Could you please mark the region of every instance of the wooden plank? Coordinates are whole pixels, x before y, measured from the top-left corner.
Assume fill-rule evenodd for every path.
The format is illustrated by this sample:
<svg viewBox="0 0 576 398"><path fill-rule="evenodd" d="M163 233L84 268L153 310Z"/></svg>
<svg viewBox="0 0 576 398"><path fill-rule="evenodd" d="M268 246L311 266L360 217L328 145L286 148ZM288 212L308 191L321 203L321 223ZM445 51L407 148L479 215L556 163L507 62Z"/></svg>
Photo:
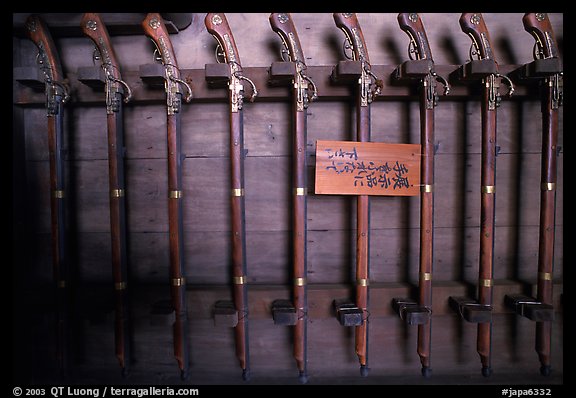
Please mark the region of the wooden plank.
<svg viewBox="0 0 576 398"><path fill-rule="evenodd" d="M479 384L505 382L562 384L563 367L563 195L563 118L560 114L554 281L554 298L557 312L552 331L552 376L535 380L539 364L534 348L535 323L516 315L503 305L505 293L535 294L537 276L541 131L540 98L535 86L519 84L517 96L503 100L498 110L498 136L493 344L495 379L487 380L480 375L476 349L476 326L462 321L448 306L447 296L475 296L479 256L480 100L477 87L453 82L453 95L441 98L435 110L435 213L432 318L433 383ZM309 314L308 347L311 383L425 384L416 352L416 329L405 324L392 310L391 299L400 296L417 298L419 247L419 198L377 196L371 199L371 260L370 379L359 378L352 330L340 326L331 312L332 299L353 296L355 238L354 197L314 194L316 140L352 141L355 122L352 88L330 83L331 68L343 59L341 34L330 13L293 13L308 65L307 73L318 84L320 99L307 107L308 125L308 252ZM291 108L289 87L268 85L268 67L280 58L281 42L271 30L267 14L227 13L239 49L246 77L254 79L262 96L244 106L247 251L251 352L254 384L297 384L289 329L273 325L270 307L272 300L291 297ZM242 384L234 350L233 331L214 327L210 312L216 300L231 299L227 89L207 87L203 66L214 61L215 42L203 25L204 14L196 13L190 26L172 37L183 74L191 79L197 98L182 107L184 186L185 267L187 275L192 355L192 384ZM128 243L135 362L128 383L181 384L172 351L172 313L169 305L166 170L166 119L164 90L147 86L138 75L139 66L152 62L153 44L143 35L113 35L112 39L124 74L135 93L135 101L125 106ZM76 102L66 106L65 138L71 262L74 271L75 383L99 384L121 380L113 346L113 299L108 218L106 131L103 93L77 81L77 69L93 65L93 46L86 37L56 37L56 41ZM20 249L14 252L16 319L20 333L15 341L21 356L35 361L16 360L14 369L25 382L52 384L58 375L51 368L54 339L47 138L43 93L13 82L13 98L18 103L13 134L22 144L23 158L15 159L14 174L20 191L13 194L19 208L13 221L20 226ZM384 95L371 104L372 142L421 143L417 86L392 81L389 74L407 58L408 36L398 28L395 13L359 13L375 73L385 81ZM444 76L466 61L471 40L459 30L457 13L422 14L439 74ZM503 73L532 60L533 39L521 28L522 13L486 13L486 18ZM13 67L36 67L36 48L27 38L13 37ZM562 13L549 14L561 47L563 32Z"/></svg>
<svg viewBox="0 0 576 398"><path fill-rule="evenodd" d="M414 285L418 284L418 230L407 230L401 235L395 230L374 231L374 244L371 251L371 260L374 265L371 279L375 282L408 282ZM347 283L352 280L353 268L352 256L354 248L349 242L351 238L351 232L335 232L309 231L308 278L311 283ZM288 233L269 233L249 233L250 239L247 250L248 258L248 277L250 282L288 284L290 264L287 256L289 245ZM441 229L437 233L435 259L434 280L442 281L463 279L472 283L476 283L478 262L477 254L478 240L475 229L470 231L462 244L453 234L451 230ZM186 246L187 269L192 278L199 283L223 283L229 280L228 257L228 246L216 242L206 245L212 239L224 239L227 235L204 233L194 233L189 236L191 243ZM536 280L536 252L527 248L534 246L537 230L533 228L531 234L524 234L520 239L520 244L515 247L514 242L509 236L515 237L514 229L510 228L499 228L498 232L501 239L495 247L497 261L496 278L506 278L520 276L522 281L531 282ZM260 247L271 247L270 253L264 255L260 254ZM557 267L554 278L562 278L562 270ZM561 262L563 257L557 254L556 261ZM158 268L149 259L151 269ZM556 246L561 248L562 242L558 241ZM454 240L457 244L456 247L451 246Z"/></svg>
<svg viewBox="0 0 576 398"><path fill-rule="evenodd" d="M316 154L315 194L381 195L396 196L414 196L419 194L420 170L420 145L412 144L395 144L368 142L364 143L349 141L322 141L317 141Z"/></svg>
<svg viewBox="0 0 576 398"><path fill-rule="evenodd" d="M228 132L225 104L196 104L183 107L183 152L190 156L227 156ZM245 139L248 156L289 155L288 146L284 144L290 139L289 114L289 104L256 103L245 106ZM464 104L446 102L439 105L436 121L436 142L437 154L454 153L479 153L480 130L479 104L475 102ZM529 101L521 105L505 103L500 107L499 129L498 142L501 154L524 152L541 153L541 135L539 102ZM165 110L161 104L141 107L126 106L125 113L126 157L131 158L165 157ZM414 103L373 103L373 141L419 143L419 120L411 118L418 113L418 105ZM67 141L74 143L67 156L80 159L101 159L105 157L105 127L102 123L105 118L103 107L98 106L73 113L74 137L67 134ZM308 151L314 153L314 142L318 139L343 140L352 138L345 132L352 128L349 105L342 103L326 103L319 102L311 105L308 109L309 128ZM27 145L27 159L32 160L47 159L46 141L45 112L41 109L26 109L26 136L31 145ZM560 125L559 147L563 143L562 125ZM461 129L464 134L453 134ZM464 114L469 115L462 120Z"/></svg>
<svg viewBox="0 0 576 398"><path fill-rule="evenodd" d="M146 15L145 13L102 13L101 17L111 35L140 35L142 31L141 27L141 23ZM41 13L40 15L50 28L51 34L56 37L71 36L83 36L80 24L82 15L79 13ZM178 33L180 29L186 28L191 22L192 15L182 13L178 16L171 14L164 14L165 22L168 32L172 34ZM15 31L20 35L25 35L24 21L29 14L23 13L15 13L13 16L13 23L15 26Z"/></svg>
<svg viewBox="0 0 576 398"><path fill-rule="evenodd" d="M408 229L399 234L396 229L374 231L374 240L371 252L371 261L374 265L371 278L375 282L408 283L416 287L418 280L418 229ZM308 279L310 283L348 283L353 280L353 233L349 231L308 231ZM435 246L433 280L441 282L463 280L475 285L478 273L478 240L477 229L457 230L441 228L435 230ZM186 272L190 281L199 284L225 284L231 280L229 232L187 232L184 250ZM247 232L247 251L248 281L255 284L270 283L282 285L288 283L290 270L289 257L289 232L255 232ZM513 279L532 284L537 280L537 253L538 227L530 227L519 233L513 228L499 227L497 231L501 239L495 245L496 266L494 276L498 279ZM139 283L162 283L168 274L168 237L166 233L146 233L130 232L128 254L132 278ZM74 237L73 255L76 272L86 281L111 281L110 250L110 238L108 233L81 233ZM27 273L31 273L40 281L51 281L50 236L45 233L33 235L27 241L31 250L27 254ZM562 262L562 228L557 228L558 238L556 242L554 279L563 280ZM261 247L270 248L263 254Z"/></svg>
<svg viewBox="0 0 576 398"><path fill-rule="evenodd" d="M231 25L235 25L240 34L235 34L241 54L243 46L250 49L249 56L243 56L244 68L257 67L269 67L272 62L279 60L279 55L275 50L279 50L280 44L278 40L274 41L274 35L269 26L267 14L232 14ZM341 48L342 35L335 26L330 14L295 14L296 25L303 24L306 35L302 41L309 67L334 65L342 59ZM398 50L407 47L408 40L405 34L398 29L394 14L362 14L367 16L369 24L364 30L368 42L378 43L370 46L374 65L392 60L389 65L397 65L408 58ZM193 14L193 22L189 28L173 37L174 44L180 64L185 67L201 70L206 63L213 62L214 40L206 32L202 22L203 14ZM466 62L469 39L458 30L457 22L459 14L447 14L429 14L428 18L441 21L439 27L449 26L449 21L455 29L446 33L447 39L438 43L431 39L431 46L439 45L434 57L438 65L457 65ZM128 37L117 36L112 38L125 75L137 70L139 65L151 61L153 48L143 35ZM92 45L84 38L59 38L65 70L74 72L79 58L86 67L92 63ZM532 41L526 33L520 30L506 33L516 35L515 50L524 57L511 56L507 61L531 61L531 53ZM550 14L557 36L562 34L561 14ZM22 61L33 66L35 53L32 47L28 47L30 53ZM505 24L506 18L497 14L490 14L495 23ZM427 24L427 28L433 31L436 27L433 22ZM504 54L510 54L510 48L504 48ZM523 14L517 14L516 18L520 21ZM389 19L392 25L382 24ZM246 24L246 19L252 19L252 23ZM381 45L383 36L386 44ZM496 41L499 34L494 34Z"/></svg>
<svg viewBox="0 0 576 398"><path fill-rule="evenodd" d="M173 320L173 314L169 300L169 282L152 284L133 282L131 288L134 324L137 328L147 324L155 326L170 326ZM94 324L113 321L113 287L106 283L81 283L82 288L74 293L79 306L86 308L85 314L81 317ZM225 285L217 284L207 285L188 284L186 298L189 304L188 311L190 323L200 320L213 320L214 304L220 300L227 300L231 298L231 284ZM333 299L348 298L353 292L353 284L321 284L309 284L309 316L311 320L331 319L340 328L333 311ZM272 326L272 302L277 299L290 299L290 288L276 284L249 284L248 289L250 318L256 320L267 320ZM371 300L370 313L373 318L395 318L399 317L392 307L392 298L397 297L410 297L413 286L403 283L373 283L370 288ZM459 282L447 281L433 283L433 316L452 315L457 316L448 305L449 296L465 295L470 285ZM505 280L495 280L494 299L494 314L515 314L513 310L504 305L504 294L520 292L524 287L521 282ZM554 284L554 308L557 313L562 311L561 298L563 284L559 282ZM38 291L45 294L44 288L40 287Z"/></svg>
<svg viewBox="0 0 576 398"><path fill-rule="evenodd" d="M145 372L154 370L155 376L165 380L170 380L174 365L171 353L171 313L151 313L151 307L163 300L168 301L168 288L145 287L134 292L133 308L135 356L134 371L137 380ZM372 314L370 322L370 352L372 375L418 373L419 368L415 348L416 328L407 327L395 314L388 316ZM310 366L317 377L345 375L357 375L357 365L353 349L351 329L341 327L334 318L315 313L311 317L308 337ZM476 332L474 325L467 324L453 314L435 312L432 336L432 355L438 366L435 375L453 375L462 372L462 367L471 375L478 370L472 365L477 355L474 348ZM526 372L536 366L535 353L529 348L534 340L534 323L507 312L494 314L493 335L493 347L499 347L493 361L504 371L515 367ZM251 310L252 318L250 323L251 349L255 373L266 378L271 370L280 374L293 372L290 344L282 343L290 340L288 328L275 327L268 317L268 310L264 309L264 318L258 317L259 309ZM210 318L192 316L188 319L192 345L194 378L221 363L226 375L235 365L233 358L231 331L216 328ZM79 379L85 372L109 365L113 357L113 346L109 331L113 327L110 309L93 307L93 312L76 318L76 341L85 348L80 354ZM206 295L207 291L192 290L188 290L188 299L204 308L211 300L196 300ZM267 291L261 287L250 290L251 299L257 298L253 294L278 297L282 292L273 288ZM341 288L322 286L310 289L315 294L329 297ZM553 362L562 369L562 344L553 344ZM553 342L562 342L562 327L553 327ZM83 290L84 295L97 299L99 289L89 288ZM338 358L338 366L326 366L326 360ZM375 305L384 308L390 303L373 300ZM48 358L50 353L39 350L39 358ZM520 328L526 332L519 336L516 330ZM44 341L49 337L44 334L38 341ZM555 324L562 326L557 318ZM212 375L216 380L222 376ZM375 292L383 292L376 287Z"/></svg>
<svg viewBox="0 0 576 398"><path fill-rule="evenodd" d="M352 96L351 87L344 85L337 85L332 82L330 77L334 66L308 66L307 73L318 85L318 96L320 100L349 100ZM205 80L205 69L189 69L181 68L182 78L191 84L193 95L192 103L203 102L226 102L226 97L221 90L210 88ZM164 101L166 94L162 87L155 87L143 82L138 71L125 71L122 75L124 81L131 87L133 96L132 104L160 103ZM260 101L267 100L288 101L285 88L268 84L269 78L269 67L243 68L245 76L253 80L259 92L258 97ZM78 71L66 73L70 88L74 94L69 101L74 104L88 104L101 103L103 99L103 94L91 88L78 80ZM385 100L407 98L416 98L409 86L390 83L389 79L385 78L381 94L375 98L376 102ZM23 84L19 84L13 98L14 103L20 105L32 105L42 103L45 94ZM455 82L450 97L445 97L445 101L461 100L477 96L475 86ZM390 76L394 71L397 65L379 65L373 64L372 71L378 76ZM446 76L458 69L459 65L440 65L435 68ZM518 86L515 92L517 98L525 97L533 94L529 86ZM522 65L500 65L501 73L506 74L518 69Z"/></svg>

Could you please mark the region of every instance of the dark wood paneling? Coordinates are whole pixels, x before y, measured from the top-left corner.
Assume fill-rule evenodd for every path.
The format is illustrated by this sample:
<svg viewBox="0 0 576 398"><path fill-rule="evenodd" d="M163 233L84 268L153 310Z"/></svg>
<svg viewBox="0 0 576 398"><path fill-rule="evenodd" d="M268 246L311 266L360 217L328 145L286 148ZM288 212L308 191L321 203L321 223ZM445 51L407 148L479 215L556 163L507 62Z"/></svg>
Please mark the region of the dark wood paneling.
<svg viewBox="0 0 576 398"><path fill-rule="evenodd" d="M454 87L454 97L441 97L435 115L435 228L433 276L432 379L422 379L416 348L417 329L404 324L391 308L391 298L413 296L418 279L419 241L419 198L375 197L371 199L371 261L370 378L360 379L352 329L341 327L331 313L332 299L352 296L355 252L355 198L314 194L315 140L354 140L355 122L349 87L329 84L330 69L341 59L342 36L330 14L296 13L294 17L311 75L322 90L320 100L308 106L308 243L309 323L308 338L310 383L463 384L563 382L563 199L563 117L560 113L554 281L556 316L553 326L552 353L553 375L546 379L538 375L539 364L534 348L534 323L515 315L502 304L505 293L534 294L537 275L541 136L540 102L535 88L520 87L516 98L503 100L498 112L496 216L493 365L495 372L491 379L482 378L476 349L476 325L465 323L447 306L449 295L473 295L478 276L480 208L480 179L481 123L479 98L470 87ZM138 66L152 62L153 45L142 35L111 37L127 80L134 84L135 101L125 106L126 188L128 231L129 285L134 287L132 306L134 361L131 377L122 379L114 356L112 282L109 224L107 152L104 95L75 80L79 67L92 66L92 45L86 37L56 37L75 102L66 106L65 137L71 258L74 270L75 382L181 384L172 351L167 210L166 116L163 90L149 87L138 76ZM273 325L270 308L273 299L290 298L292 246L291 239L291 107L288 87L267 87L267 67L279 58L280 41L269 27L268 14L228 14L247 77L254 77L263 97L244 105L246 227L250 317L250 343L253 384L297 384L290 328ZM232 329L214 327L211 311L216 300L231 299L229 148L226 89L209 89L203 79L204 64L214 62L214 41L203 26L204 14L193 14L191 26L171 36L183 74L192 76L198 98L182 107L184 247L192 360L192 384L242 384L235 355ZM45 96L14 82L14 98L25 106L16 105L13 133L20 144L14 173L22 198L16 207L20 246L25 238L26 252L12 263L20 275L26 275L26 289L17 296L31 316L21 317L23 350L35 363L16 363L26 382L53 382L57 376L51 368L54 345L52 278ZM372 141L396 143L420 143L418 104L412 88L388 84L388 77L395 65L407 60L408 37L397 27L396 14L363 14L358 14L376 71L387 80L386 96L372 103ZM440 73L467 61L470 40L457 27L458 13L424 14L423 18ZM531 61L533 39L521 28L522 13L485 14L503 71ZM13 66L34 66L36 52L31 41L14 37ZM562 48L563 31L562 14L550 15Z"/></svg>

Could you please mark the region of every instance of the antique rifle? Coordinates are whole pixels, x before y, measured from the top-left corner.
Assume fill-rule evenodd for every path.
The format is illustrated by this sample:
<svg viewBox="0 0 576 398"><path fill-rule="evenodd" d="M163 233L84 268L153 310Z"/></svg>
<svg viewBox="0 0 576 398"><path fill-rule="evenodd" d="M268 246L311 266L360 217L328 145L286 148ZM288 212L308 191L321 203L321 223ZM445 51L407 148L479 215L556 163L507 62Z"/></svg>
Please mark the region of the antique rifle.
<svg viewBox="0 0 576 398"><path fill-rule="evenodd" d="M419 313L425 315L415 319L418 326L418 335L417 350L422 366L422 374L426 377L431 375L430 360L432 293L433 245L434 209L434 109L437 104L438 96L436 89L436 81L440 80L444 86L444 95L448 94L449 86L446 80L438 75L434 70L434 63L428 39L420 16L416 13L399 13L398 18L399 26L410 38L409 52L410 60L403 64L399 78L415 79L419 81L420 110L421 152L422 157L421 164L420 227L419 291L419 308L413 308L415 314Z"/></svg>
<svg viewBox="0 0 576 398"><path fill-rule="evenodd" d="M471 38L472 44L470 53L472 59L475 54L483 66L479 72L470 72L471 78L480 77L482 82L482 100L481 104L482 124L481 186L480 246L479 263L478 305L491 309L492 305L493 272L494 256L494 235L496 179L496 133L497 111L501 98L499 91L498 78L504 78L508 83L510 88L508 94L512 94L514 89L511 81L504 75L498 74L498 66L487 28L481 13L463 13L459 20L462 31ZM487 322L478 322L477 349L482 365L482 374L487 377L492 373L491 362L491 346L492 324L491 320Z"/></svg>
<svg viewBox="0 0 576 398"><path fill-rule="evenodd" d="M373 99L381 91L381 82L372 72L366 44L356 14L352 13L334 13L333 15L336 26L344 32L348 44L352 50L352 59L359 62L361 68L356 95L356 139L360 142L370 142L370 105ZM369 222L370 204L368 195L357 195L356 260L356 305L362 312L362 322L359 326L355 326L355 349L360 365L360 372L362 376L368 376L368 343L369 267L370 252L369 247L369 235L370 227Z"/></svg>
<svg viewBox="0 0 576 398"><path fill-rule="evenodd" d="M60 371L63 376L67 375L68 348L69 272L66 231L65 170L63 122L64 118L64 109L63 104L69 100L68 90L63 81L64 77L58 53L47 25L38 15L30 15L26 22L26 27L29 38L34 42L38 49L37 62L44 78L46 103L50 174L50 196L52 251L53 275L55 283L56 309L56 357Z"/></svg>
<svg viewBox="0 0 576 398"><path fill-rule="evenodd" d="M170 258L170 280L172 303L175 315L175 322L173 326L174 344L174 353L181 371L181 377L186 380L189 376L190 356L189 349L186 300L186 286L184 262L183 223L183 202L181 137L181 121L182 91L180 86L184 86L187 92L184 99L188 103L192 97L192 91L188 83L181 78L174 50L164 23L159 13L149 13L145 18L142 23L145 34L155 43L165 70L165 86L167 98L168 198Z"/></svg>
<svg viewBox="0 0 576 398"><path fill-rule="evenodd" d="M553 287L552 278L554 258L556 196L557 168L557 148L559 108L562 104L563 73L559 58L559 54L553 30L547 14L543 13L527 13L523 18L524 29L532 35L536 41L535 45L537 50L534 55L536 61L541 60L545 63L552 65L541 75L542 101L542 128L543 132L542 145L539 245L537 293L537 301L543 304L553 306ZM536 323L536 349L541 365L540 371L544 375L549 375L551 368L550 358L552 321L548 320Z"/></svg>
<svg viewBox="0 0 576 398"><path fill-rule="evenodd" d="M124 156L125 152L123 126L123 103L127 103L131 98L131 91L128 85L121 79L120 68L107 30L98 13L85 13L81 20L82 32L94 42L105 78L105 94L107 121L109 181L110 203L110 219L112 266L115 294L116 307L115 316L115 352L122 370L122 374L126 375L129 369L130 355L130 346L127 283L127 245L125 187Z"/></svg>
<svg viewBox="0 0 576 398"><path fill-rule="evenodd" d="M229 68L229 77L228 81L230 112L230 154L231 176L231 207L232 229L232 277L234 305L238 315L235 331L236 354L243 372L243 380L250 380L249 352L248 315L247 279L246 246L245 234L244 159L243 109L244 89L241 81L246 80L252 85L252 91L251 102L256 97L257 91L253 82L242 74L242 66L236 45L225 14L221 13L208 13L205 18L205 24L209 33L213 35L217 41L225 62Z"/></svg>
<svg viewBox="0 0 576 398"><path fill-rule="evenodd" d="M294 326L294 341L293 352L299 372L299 379L301 383L307 382L307 319L308 315L307 294L307 221L306 217L307 195L307 171L306 163L307 135L307 115L306 110L310 102L316 98L317 94L315 84L305 73L307 67L298 36L291 15L287 13L272 13L269 18L272 30L280 36L290 63L294 64L295 72L292 77L293 99L293 159L292 182L293 204L292 236L293 244L293 298L296 311L296 322ZM314 94L308 93L311 85Z"/></svg>

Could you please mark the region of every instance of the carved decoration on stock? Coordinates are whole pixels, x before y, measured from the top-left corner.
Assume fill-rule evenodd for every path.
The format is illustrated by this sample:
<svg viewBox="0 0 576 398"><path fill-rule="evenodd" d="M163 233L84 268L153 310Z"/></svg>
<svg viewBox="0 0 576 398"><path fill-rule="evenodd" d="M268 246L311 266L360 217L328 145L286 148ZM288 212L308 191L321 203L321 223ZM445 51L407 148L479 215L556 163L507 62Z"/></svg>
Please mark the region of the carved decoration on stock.
<svg viewBox="0 0 576 398"><path fill-rule="evenodd" d="M181 152L181 114L182 86L187 90L185 101L189 102L192 97L192 91L188 83L181 78L174 50L162 18L158 13L149 13L142 23L145 34L152 39L159 53L164 72L167 114L168 182L168 207L170 258L170 287L175 320L173 325L174 353L181 371L182 379L189 379L190 355L190 345L188 333L188 320L186 304L186 285L184 261L183 220L183 207L182 162L184 158Z"/></svg>
<svg viewBox="0 0 576 398"><path fill-rule="evenodd" d="M64 132L64 105L69 99L68 89L64 77L58 52L49 29L41 17L37 15L30 15L26 21L27 36L34 42L38 50L37 61L44 87L47 124L50 176L51 245L55 300L56 304L56 358L59 370L62 376L68 376L70 353L70 329L69 322L71 301L70 294L70 269L67 230L66 223L66 198Z"/></svg>
<svg viewBox="0 0 576 398"><path fill-rule="evenodd" d="M252 88L251 102L257 95L257 90L253 82L243 75L241 63L237 47L225 14L219 13L208 13L205 18L205 24L208 31L218 41L217 54L219 49L224 62L215 66L206 64L206 79L210 82L227 82L230 108L230 143L231 191L232 246L232 281L234 302L219 301L214 309L215 322L222 324L224 319L231 319L235 332L236 354L243 372L243 378L246 382L250 377L249 357L248 308L245 215L244 162L243 102L244 96L244 87L241 80L249 82ZM230 308L235 308L235 316L230 315ZM222 64L223 68L217 67Z"/></svg>
<svg viewBox="0 0 576 398"><path fill-rule="evenodd" d="M499 73L498 68L489 34L482 13L463 13L459 21L463 32L469 35L472 41L470 52L471 61L459 68L460 78L467 81L476 82L480 81L483 87L481 107L482 117L482 146L481 179L480 251L478 289L478 300L474 301L464 297L450 297L449 301L452 308L460 314L466 321L478 323L477 340L477 349L482 365L482 374L487 377L492 374L491 359L492 335L492 307L494 255L496 173L496 136L497 108L500 104L501 98L499 91L499 78L505 79L509 86L508 96L512 95L514 87L509 78Z"/></svg>
<svg viewBox="0 0 576 398"><path fill-rule="evenodd" d="M418 337L417 350L422 366L422 373L426 378L431 375L430 359L432 299L433 246L434 232L434 109L438 102L437 81L441 82L444 86L444 96L449 93L450 87L445 79L436 73L431 50L421 17L416 13L400 13L397 18L400 28L410 37L409 52L410 60L404 62L395 70L394 77L401 81L407 81L418 82L420 105L420 136L422 161L421 166L420 201L420 247L419 270L419 296L418 301L408 298L395 298L392 304L399 315L407 324L418 324Z"/></svg>
<svg viewBox="0 0 576 398"><path fill-rule="evenodd" d="M98 13L85 13L81 20L81 27L84 34L92 40L95 46L95 59L100 60L100 66L96 67L98 71L102 71L104 76L104 86L107 123L110 217L112 264L115 292L115 352L124 376L129 370L131 355L131 344L129 320L129 299L127 287L128 261L127 246L126 193L124 163L125 147L124 142L123 103L128 103L132 95L130 87L122 80L119 64L106 27ZM84 81L89 84L88 80Z"/></svg>
<svg viewBox="0 0 576 398"><path fill-rule="evenodd" d="M348 48L352 51L351 61L340 61L333 71L332 78L335 82L344 82L357 84L355 93L356 99L356 141L363 142L370 142L370 104L380 92L382 87L382 81L372 72L365 41L357 16L353 13L333 13L336 26L341 29L345 36L344 49ZM356 218L356 299L354 303L341 299L334 300L337 318L343 326L355 326L355 349L360 365L360 376L367 376L369 369L368 364L369 288L370 230L370 204L368 194L357 195ZM358 312L363 315L358 318Z"/></svg>
<svg viewBox="0 0 576 398"><path fill-rule="evenodd" d="M553 282L556 200L559 113L563 100L563 70L553 29L546 13L526 13L522 19L525 30L535 38L534 61L523 66L520 70L520 78L535 80L540 83L542 120L542 144L539 241L538 258L537 298L524 295L506 295L506 302L518 314L536 322L536 341L535 348L541 364L540 373L548 377L551 371L552 322L554 318L553 293Z"/></svg>
<svg viewBox="0 0 576 398"><path fill-rule="evenodd" d="M307 292L307 193L308 188L306 159L307 147L307 109L309 105L317 96L317 89L315 83L306 74L307 67L298 35L291 15L287 13L272 13L269 19L272 30L277 33L282 41L283 47L282 54L287 57L287 61L273 63L270 69L270 75L271 79L284 84L289 83L292 88L293 115L292 160L292 204L293 208L292 229L293 254L292 259L292 274L293 303L282 300L275 300L272 305L273 317L275 324L294 326L294 335L293 352L299 373L299 380L302 384L308 381L307 364L307 337L308 315Z"/></svg>

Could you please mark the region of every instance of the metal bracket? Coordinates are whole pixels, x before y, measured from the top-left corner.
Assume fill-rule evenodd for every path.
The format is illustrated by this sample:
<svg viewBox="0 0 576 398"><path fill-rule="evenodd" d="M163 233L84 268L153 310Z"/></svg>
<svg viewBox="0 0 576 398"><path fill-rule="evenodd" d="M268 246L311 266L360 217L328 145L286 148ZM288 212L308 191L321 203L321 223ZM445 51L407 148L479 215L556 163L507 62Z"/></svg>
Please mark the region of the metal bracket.
<svg viewBox="0 0 576 398"><path fill-rule="evenodd" d="M421 82L423 90L426 90L426 109L433 109L438 104L438 94L436 88L436 82L439 81L444 87L444 91L443 95L448 95L450 91L450 86L447 80L434 71L434 65L432 61L428 59L420 59L416 60L410 60L406 61L397 67L392 74L392 77L397 80L417 80Z"/></svg>
<svg viewBox="0 0 576 398"><path fill-rule="evenodd" d="M341 325L346 327L351 326L358 326L362 325L363 321L363 310L356 305L355 303L348 299L337 299L333 301L334 308L336 315L336 317Z"/></svg>
<svg viewBox="0 0 576 398"><path fill-rule="evenodd" d="M489 75L498 73L498 67L495 61L491 59L482 59L480 60L474 60L460 66L453 73L458 80L465 81L475 81L483 79Z"/></svg>
<svg viewBox="0 0 576 398"><path fill-rule="evenodd" d="M517 70L520 78L525 79L540 79L545 78L551 76L555 74L563 74L562 67L561 63L559 58L552 58L536 59L529 63L525 64Z"/></svg>
<svg viewBox="0 0 576 398"><path fill-rule="evenodd" d="M159 85L163 81L164 87L167 95L166 96L167 109L168 115L172 115L180 111L182 93L180 90L180 85L184 86L186 93L184 99L186 102L190 102L192 98L192 90L189 84L182 79L175 77L175 72L177 69L174 65L155 63L153 64L148 64L140 65L140 76L142 80L151 85Z"/></svg>
<svg viewBox="0 0 576 398"><path fill-rule="evenodd" d="M296 325L297 321L298 321L296 308L289 300L283 299L278 299L273 301L272 306L272 311L274 323L276 325L282 325L287 326Z"/></svg>
<svg viewBox="0 0 576 398"><path fill-rule="evenodd" d="M544 81L551 86L553 90L552 101L552 109L557 109L563 105L563 73L561 72L553 75Z"/></svg>
<svg viewBox="0 0 576 398"><path fill-rule="evenodd" d="M420 324L425 324L429 322L431 316L432 310L428 307L419 305L415 300L408 298L394 298L392 301L392 305L395 311L400 317L403 320L409 325Z"/></svg>
<svg viewBox="0 0 576 398"><path fill-rule="evenodd" d="M546 321L554 321L554 309L552 305L542 303L531 297L520 294L513 294L511 295L505 295L505 304L514 310L519 315L527 318L533 321L539 322Z"/></svg>
<svg viewBox="0 0 576 398"><path fill-rule="evenodd" d="M79 67L78 69L77 80L93 89L97 90L101 90L105 85L106 77L104 70L99 66L91 66L89 67Z"/></svg>
<svg viewBox="0 0 576 398"><path fill-rule="evenodd" d="M449 296L449 306L465 320L472 323L488 323L492 322L492 306L488 305L484 305L466 297L459 297Z"/></svg>
<svg viewBox="0 0 576 398"><path fill-rule="evenodd" d="M308 106L310 102L314 101L318 97L316 85L312 79L303 72L306 70L306 65L301 62L273 62L269 71L271 83L276 84L288 82L292 85L296 92L296 110L300 112L304 111ZM312 95L308 94L311 87L313 93Z"/></svg>

